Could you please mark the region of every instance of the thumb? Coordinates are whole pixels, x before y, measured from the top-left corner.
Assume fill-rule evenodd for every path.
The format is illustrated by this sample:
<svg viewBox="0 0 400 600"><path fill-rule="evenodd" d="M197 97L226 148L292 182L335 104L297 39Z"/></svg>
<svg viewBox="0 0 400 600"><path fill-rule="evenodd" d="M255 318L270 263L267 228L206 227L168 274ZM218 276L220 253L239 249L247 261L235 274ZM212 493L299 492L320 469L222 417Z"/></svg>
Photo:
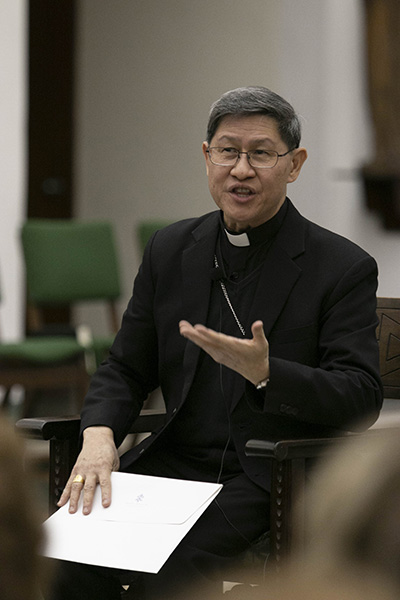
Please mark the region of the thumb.
<svg viewBox="0 0 400 600"><path fill-rule="evenodd" d="M257 320L252 324L251 328L252 334L254 339L259 341L262 340L266 340L263 326L263 322L261 320Z"/></svg>

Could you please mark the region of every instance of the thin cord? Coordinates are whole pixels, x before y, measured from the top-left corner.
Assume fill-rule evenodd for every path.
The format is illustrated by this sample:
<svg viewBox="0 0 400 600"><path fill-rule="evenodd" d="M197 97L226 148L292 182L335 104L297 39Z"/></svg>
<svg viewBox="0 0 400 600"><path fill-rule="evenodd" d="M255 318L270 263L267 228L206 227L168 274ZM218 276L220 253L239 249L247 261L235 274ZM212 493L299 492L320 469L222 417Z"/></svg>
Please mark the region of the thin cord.
<svg viewBox="0 0 400 600"><path fill-rule="evenodd" d="M225 395L223 383L223 368L221 363L219 363L219 377L220 391L225 407L227 416L228 426L228 438L226 443L222 454L220 468L217 479L218 484L222 475L225 458L231 439L231 425L230 414ZM219 318L219 331L222 332L222 308L220 303Z"/></svg>
<svg viewBox="0 0 400 600"><path fill-rule="evenodd" d="M220 468L217 479L218 484L222 475L225 458L231 439L231 422L229 408L226 399L223 383L223 369L222 364L219 364L219 375L220 389L222 397L226 410L227 414L228 426L228 438L226 443L222 454ZM223 509L220 504L217 497L214 501L216 505L219 509L227 522L238 534L241 538L245 540L250 547L253 543L236 527L228 517ZM219 329L221 332L222 326L222 308L220 305L220 325Z"/></svg>
<svg viewBox="0 0 400 600"><path fill-rule="evenodd" d="M229 307L238 326L240 331L245 338L246 333L244 328L241 323L235 311L231 302L225 285L223 281L220 278L219 282L223 293ZM214 263L216 268L220 267L216 255L214 255Z"/></svg>
<svg viewBox="0 0 400 600"><path fill-rule="evenodd" d="M219 503L218 499L217 497L214 501L216 505L220 510L225 519L230 526L238 533L241 538L245 540L247 544L251 547L252 546L252 542L237 528L227 516L225 512Z"/></svg>
<svg viewBox="0 0 400 600"><path fill-rule="evenodd" d="M231 422L229 408L226 399L223 383L223 369L222 364L219 364L219 379L221 395L227 412L228 428L228 438L221 457L221 463L217 479L218 484L222 475L225 458L231 439ZM214 501L215 505L218 507L226 521L232 528L250 547L253 545L253 541L249 540L230 520L221 506L218 497ZM220 279L219 282L224 296L238 326L243 336L245 336L245 330L241 324L232 305L224 283ZM219 331L222 332L222 307L220 303L219 318ZM269 556L268 554L263 565L263 579L265 579L267 564ZM214 264L217 269L219 266L216 255L214 255Z"/></svg>
<svg viewBox="0 0 400 600"><path fill-rule="evenodd" d="M220 479L222 475L223 467L226 453L231 439L230 434L229 434L225 447L222 454L220 468L217 478L216 483L220 483Z"/></svg>

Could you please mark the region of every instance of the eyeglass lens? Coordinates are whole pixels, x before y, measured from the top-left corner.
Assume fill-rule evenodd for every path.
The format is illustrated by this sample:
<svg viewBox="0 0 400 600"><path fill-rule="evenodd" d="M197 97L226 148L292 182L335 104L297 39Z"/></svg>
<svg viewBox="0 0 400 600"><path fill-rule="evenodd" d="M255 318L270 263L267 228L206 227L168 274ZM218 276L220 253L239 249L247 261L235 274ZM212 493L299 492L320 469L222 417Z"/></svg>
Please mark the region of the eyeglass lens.
<svg viewBox="0 0 400 600"><path fill-rule="evenodd" d="M227 148L211 147L209 151L210 158L213 163L222 166L234 166L242 153L235 149L231 148ZM263 168L272 168L276 163L278 159L278 153L274 151L256 150L247 153L248 159L251 166Z"/></svg>

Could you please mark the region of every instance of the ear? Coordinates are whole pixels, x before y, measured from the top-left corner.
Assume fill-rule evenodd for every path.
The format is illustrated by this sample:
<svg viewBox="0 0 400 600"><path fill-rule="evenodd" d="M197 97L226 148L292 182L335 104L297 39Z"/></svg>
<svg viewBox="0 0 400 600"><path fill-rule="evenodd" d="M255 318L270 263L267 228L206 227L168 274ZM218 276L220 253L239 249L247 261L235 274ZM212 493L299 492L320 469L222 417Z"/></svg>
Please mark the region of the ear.
<svg viewBox="0 0 400 600"><path fill-rule="evenodd" d="M287 183L294 182L298 177L302 167L307 158L307 150L303 147L295 149L292 153L292 167L288 177Z"/></svg>
<svg viewBox="0 0 400 600"><path fill-rule="evenodd" d="M205 158L206 164L206 171L208 177L209 171L209 157L207 151L209 145L205 140L202 145L202 151Z"/></svg>

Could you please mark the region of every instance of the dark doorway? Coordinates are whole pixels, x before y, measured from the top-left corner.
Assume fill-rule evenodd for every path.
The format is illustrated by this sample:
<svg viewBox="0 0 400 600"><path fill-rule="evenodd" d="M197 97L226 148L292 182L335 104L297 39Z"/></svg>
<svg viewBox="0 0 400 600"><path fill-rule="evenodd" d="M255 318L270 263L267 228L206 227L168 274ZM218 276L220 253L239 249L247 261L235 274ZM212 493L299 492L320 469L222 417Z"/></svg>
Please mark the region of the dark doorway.
<svg viewBox="0 0 400 600"><path fill-rule="evenodd" d="M72 163L73 147L74 50L75 1L71 0L30 0L29 7L29 137L28 150L29 158L27 215L31 217L52 218L67 218L73 215L73 167Z"/></svg>
<svg viewBox="0 0 400 600"><path fill-rule="evenodd" d="M74 51L76 4L75 0L29 0L29 89L28 161L27 203L26 216L30 218L72 218L74 211L73 143L74 123ZM44 319L50 323L69 322L69 311L48 310Z"/></svg>

